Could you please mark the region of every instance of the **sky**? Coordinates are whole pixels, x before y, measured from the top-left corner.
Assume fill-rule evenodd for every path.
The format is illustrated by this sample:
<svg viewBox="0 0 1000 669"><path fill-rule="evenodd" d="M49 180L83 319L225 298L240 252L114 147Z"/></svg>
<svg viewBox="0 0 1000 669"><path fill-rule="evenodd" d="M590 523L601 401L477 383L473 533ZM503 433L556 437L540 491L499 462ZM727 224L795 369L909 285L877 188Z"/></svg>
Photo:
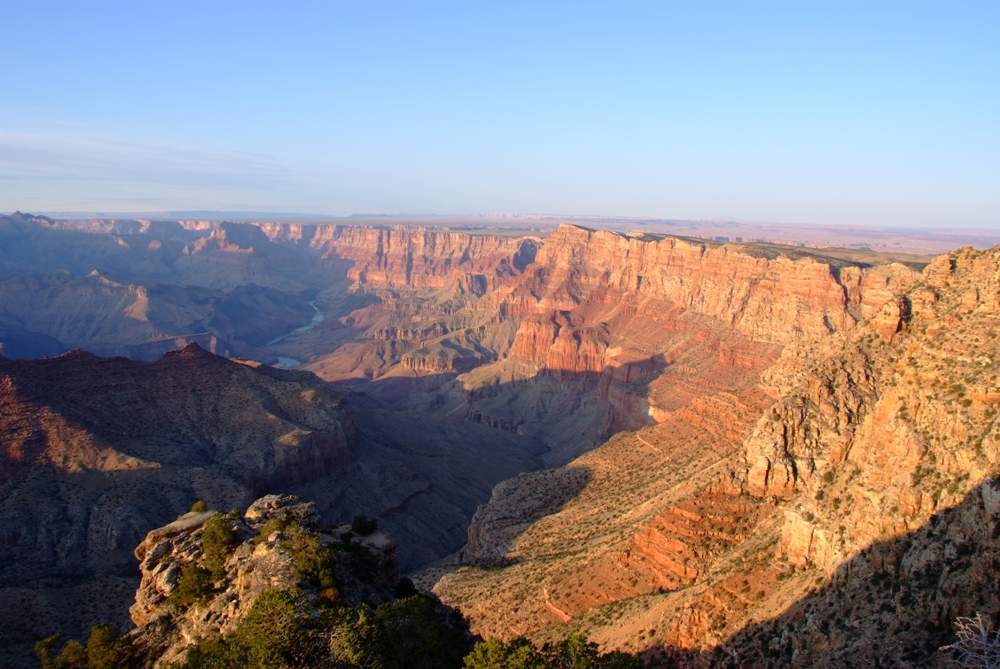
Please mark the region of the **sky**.
<svg viewBox="0 0 1000 669"><path fill-rule="evenodd" d="M1000 229L1000 2L543 2L228 2L140 0L113 3L0 0L0 211L80 211L249 210L345 215L356 213L468 215L501 212L757 221L940 228Z"/></svg>

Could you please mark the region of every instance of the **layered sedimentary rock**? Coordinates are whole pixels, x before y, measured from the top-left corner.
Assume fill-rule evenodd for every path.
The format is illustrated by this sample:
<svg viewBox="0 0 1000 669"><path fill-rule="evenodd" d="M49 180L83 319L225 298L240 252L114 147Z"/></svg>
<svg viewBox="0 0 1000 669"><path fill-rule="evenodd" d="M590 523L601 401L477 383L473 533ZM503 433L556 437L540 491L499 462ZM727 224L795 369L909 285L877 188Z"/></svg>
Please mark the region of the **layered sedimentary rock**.
<svg viewBox="0 0 1000 669"><path fill-rule="evenodd" d="M677 238L628 237L607 231L591 231L573 226L561 226L547 241L538 256L535 271L536 283L547 284L535 309L567 310L576 308L582 301L616 303L622 294L647 295L714 318L758 341L786 343L799 334L828 333L846 328L878 307L899 287L910 281L910 270L897 264L867 270L837 267L806 257L795 261L783 256L773 258L759 257L736 246L696 243Z"/></svg>
<svg viewBox="0 0 1000 669"><path fill-rule="evenodd" d="M670 656L682 666L727 666L734 656L758 666L944 665L948 658L936 649L952 640L952 621L958 616L1000 610L994 589L982 587L996 555L996 494L991 481L1000 453L997 295L1000 290L1000 248L980 253L966 248L933 261L921 278L868 314L856 328L794 340L760 380L729 390L741 403L721 412L692 402L685 432L667 423L615 437L565 468L506 482L476 515L463 558L474 566L428 573L426 583L469 614L474 629L507 636L529 633L542 640L581 630L607 645L646 651L651 658ZM567 499L539 514L521 500L550 499ZM565 496L570 471L579 488Z"/></svg>
<svg viewBox="0 0 1000 669"><path fill-rule="evenodd" d="M520 271L534 259L541 240L533 238L504 237L420 230L408 228L388 229L324 225L313 226L273 223L261 225L263 232L275 242L307 247L353 263L349 276L358 283L383 288L437 289L445 287L480 295L487 290L494 289L515 271Z"/></svg>
<svg viewBox="0 0 1000 669"><path fill-rule="evenodd" d="M148 359L191 340L222 354L306 367L327 380L363 389L399 408L456 415L546 441L554 451L549 462L563 462L620 430L652 423L686 401L701 381L683 384L678 392L657 380L671 364L696 381L714 359L717 367L753 374L773 363L782 344L810 333L839 331L867 315L913 276L903 265L860 266L778 247L718 244L651 235L625 235L562 225L546 239L399 228L287 223L262 224L119 221L66 225L39 217L6 216L0 233L17 253L0 253L0 273L10 277L0 295L0 323L15 350L12 338L36 332L52 338L54 346Z"/></svg>
<svg viewBox="0 0 1000 669"><path fill-rule="evenodd" d="M552 447L551 463L563 462L622 429L633 429L661 420L671 411L715 387L705 376L754 376L775 361L781 347L794 339L848 329L915 277L913 271L898 264L865 268L819 261L805 254L794 260L774 251L696 242L670 237L624 235L562 225L545 241L418 231L272 225L263 229L276 242L322 249L326 257L350 260L354 294L368 296L371 301L336 320L330 319L309 338L333 343L333 350L313 357L307 368L333 382L351 385L404 408L464 414L473 421L541 439ZM673 366L669 380L661 378Z"/></svg>

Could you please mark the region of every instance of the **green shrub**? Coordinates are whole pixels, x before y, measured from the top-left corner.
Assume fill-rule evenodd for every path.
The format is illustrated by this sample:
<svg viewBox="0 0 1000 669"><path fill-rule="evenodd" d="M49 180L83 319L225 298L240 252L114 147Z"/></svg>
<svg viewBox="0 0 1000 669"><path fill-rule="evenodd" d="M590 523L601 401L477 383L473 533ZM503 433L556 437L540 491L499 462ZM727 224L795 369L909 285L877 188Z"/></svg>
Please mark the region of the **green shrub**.
<svg viewBox="0 0 1000 669"><path fill-rule="evenodd" d="M359 514L354 517L351 524L352 531L359 536L367 536L375 532L378 528L378 523L377 519L368 519L364 514Z"/></svg>
<svg viewBox="0 0 1000 669"><path fill-rule="evenodd" d="M203 500L198 500L191 506L190 512L195 513L204 513L208 511L207 503Z"/></svg>
<svg viewBox="0 0 1000 669"><path fill-rule="evenodd" d="M464 660L464 669L560 669L564 667L574 669L640 669L643 665L637 657L618 651L605 654L600 653L598 646L581 634L574 634L557 644L547 644L539 649L523 638L515 639L507 643L492 639L477 644L473 650Z"/></svg>
<svg viewBox="0 0 1000 669"><path fill-rule="evenodd" d="M212 591L212 576L209 570L194 564L190 564L184 567L178 586L170 595L170 601L181 608L189 606L194 603L204 601Z"/></svg>
<svg viewBox="0 0 1000 669"><path fill-rule="evenodd" d="M56 633L35 643L35 652L42 669L87 669L87 650L78 640L69 640L58 655L53 660L52 655L61 638L60 634Z"/></svg>
<svg viewBox="0 0 1000 669"><path fill-rule="evenodd" d="M397 583L394 589L394 594L397 599L404 599L419 594L419 593L411 579L407 577L402 577Z"/></svg>
<svg viewBox="0 0 1000 669"><path fill-rule="evenodd" d="M225 563L232 551L239 543L239 537L233 528L230 520L220 514L214 514L205 521L202 532L202 545L204 556L204 565L210 571L213 581L219 581L225 577Z"/></svg>
<svg viewBox="0 0 1000 669"><path fill-rule="evenodd" d="M460 667L463 659L470 649L467 633L469 628L460 615L454 612L448 620L437 609L433 600L426 596L416 595L379 606L375 611L375 621L381 627L388 642L380 652L385 666L412 669L436 669L440 667Z"/></svg>
<svg viewBox="0 0 1000 669"><path fill-rule="evenodd" d="M295 523L294 519L286 515L273 517L269 519L260 527L258 536L254 539L257 544L267 540L269 536L275 532L282 532L286 530Z"/></svg>
<svg viewBox="0 0 1000 669"><path fill-rule="evenodd" d="M307 599L299 589L269 591L260 596L235 632L227 637L214 637L200 641L188 654L183 665L183 669L310 669L314 667L378 667L382 669L458 669L469 648L467 629L460 617L450 619L436 608L432 601L424 597L414 597L381 606L374 610L367 606L328 608L318 615L312 613Z"/></svg>
<svg viewBox="0 0 1000 669"><path fill-rule="evenodd" d="M293 561L295 575L308 582L321 591L338 586L334 574L337 558L336 553L329 547L322 543L318 534L306 530L295 523L286 529L287 537L282 544L282 548L288 552Z"/></svg>
<svg viewBox="0 0 1000 669"><path fill-rule="evenodd" d="M133 666L134 652L128 637L119 637L115 625L111 624L95 625L91 630L86 646L88 669L128 669Z"/></svg>
<svg viewBox="0 0 1000 669"><path fill-rule="evenodd" d="M87 652L83 644L76 640L70 640L56 658L52 666L56 669L85 669L87 665Z"/></svg>
<svg viewBox="0 0 1000 669"><path fill-rule="evenodd" d="M36 642L34 646L36 656L42 668L43 669L50 669L52 666L52 654L61 637L60 633L56 633L52 635Z"/></svg>
<svg viewBox="0 0 1000 669"><path fill-rule="evenodd" d="M42 669L129 669L134 665L135 655L131 640L127 637L118 635L114 624L103 624L92 627L86 645L72 639L67 642L58 656L52 659L51 655L59 641L61 635L55 634L40 641L35 644L36 654L41 664Z"/></svg>

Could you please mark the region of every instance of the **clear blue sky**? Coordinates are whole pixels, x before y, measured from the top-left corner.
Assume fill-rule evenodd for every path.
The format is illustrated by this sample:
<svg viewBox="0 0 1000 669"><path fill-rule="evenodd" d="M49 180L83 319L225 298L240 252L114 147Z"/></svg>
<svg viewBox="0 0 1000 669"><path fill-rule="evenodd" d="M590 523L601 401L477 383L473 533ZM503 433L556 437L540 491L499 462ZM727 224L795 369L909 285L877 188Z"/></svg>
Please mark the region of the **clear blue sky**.
<svg viewBox="0 0 1000 669"><path fill-rule="evenodd" d="M702 218L725 216L751 221L1000 228L1000 3L924 2L654 3L516 2L231 2L140 0L116 3L0 0L0 211L228 209L327 213L546 213Z"/></svg>

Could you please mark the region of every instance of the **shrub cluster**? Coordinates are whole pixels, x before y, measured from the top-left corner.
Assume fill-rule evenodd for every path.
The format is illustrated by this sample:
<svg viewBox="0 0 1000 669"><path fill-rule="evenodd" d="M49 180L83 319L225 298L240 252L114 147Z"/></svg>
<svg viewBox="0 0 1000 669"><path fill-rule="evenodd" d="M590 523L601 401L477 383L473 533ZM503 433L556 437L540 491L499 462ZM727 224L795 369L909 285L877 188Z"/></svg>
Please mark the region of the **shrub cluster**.
<svg viewBox="0 0 1000 669"><path fill-rule="evenodd" d="M217 513L209 517L204 523L201 536L203 556L202 564L189 564L184 567L177 588L170 594L170 602L181 608L206 600L213 591L215 583L225 578L225 563L234 549L239 543L239 537L233 526L233 518Z"/></svg>
<svg viewBox="0 0 1000 669"><path fill-rule="evenodd" d="M597 645L581 634L574 634L557 644L547 644L538 649L525 639L519 638L507 643L492 639L477 644L473 650L464 660L464 669L561 669L565 667L576 669L641 669L643 665L637 657L620 651L602 654Z"/></svg>
<svg viewBox="0 0 1000 669"><path fill-rule="evenodd" d="M323 607L318 611L311 609L307 599L300 590L273 590L261 595L233 634L204 640L189 652L182 669L219 669L233 667L248 667L256 669L314 669L350 666L378 667L382 669L432 669L462 666L462 659L469 650L467 628L461 618L442 613L430 598L418 595L373 608L365 605L353 607Z"/></svg>
<svg viewBox="0 0 1000 669"><path fill-rule="evenodd" d="M231 553L240 542L238 534L234 528L232 519L221 514L213 514L204 523L202 533L202 547L204 555L204 565L211 573L212 581L222 580L225 576L225 563Z"/></svg>
<svg viewBox="0 0 1000 669"><path fill-rule="evenodd" d="M367 536L373 534L378 528L378 523L377 519L368 519L364 514L359 514L354 517L351 524L351 528L354 533L360 536Z"/></svg>
<svg viewBox="0 0 1000 669"><path fill-rule="evenodd" d="M203 640L189 652L181 669L228 669L236 666L257 669L321 669L339 667L369 667L383 669L640 669L643 665L637 657L618 651L603 653L583 635L573 635L562 642L537 648L523 638L506 643L493 639L472 646L466 623L458 613L439 606L430 597L415 595L373 608L368 606L311 608L301 590L273 590L261 596L233 635Z"/></svg>
<svg viewBox="0 0 1000 669"><path fill-rule="evenodd" d="M68 641L54 659L52 655L60 640L60 634L55 634L35 643L36 654L43 669L130 669L134 664L135 653L129 638L125 636L119 636L113 623L93 626L85 645L74 639Z"/></svg>

